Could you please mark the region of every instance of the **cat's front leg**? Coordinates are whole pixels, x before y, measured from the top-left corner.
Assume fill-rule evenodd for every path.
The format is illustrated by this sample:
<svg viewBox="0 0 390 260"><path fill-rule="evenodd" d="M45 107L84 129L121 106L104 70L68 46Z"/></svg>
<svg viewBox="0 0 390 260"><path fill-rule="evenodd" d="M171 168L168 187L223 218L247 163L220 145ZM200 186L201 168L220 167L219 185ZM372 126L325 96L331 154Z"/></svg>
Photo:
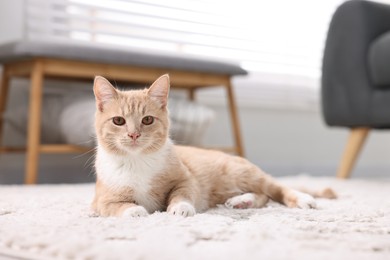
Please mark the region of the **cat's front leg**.
<svg viewBox="0 0 390 260"><path fill-rule="evenodd" d="M123 211L122 216L123 217L143 217L148 215L148 213L146 209L142 206L136 205L129 207Z"/></svg>
<svg viewBox="0 0 390 260"><path fill-rule="evenodd" d="M107 203L102 203L98 206L97 213L102 216L107 216L128 217L143 217L148 215L148 213L146 209L142 206L137 205L133 203L123 202L109 202Z"/></svg>
<svg viewBox="0 0 390 260"><path fill-rule="evenodd" d="M168 199L168 205L167 212L173 215L183 216L185 217L192 216L196 214L196 212L193 201L194 192L193 191L190 184L186 185L184 184L179 186L181 187L179 188L173 189Z"/></svg>
<svg viewBox="0 0 390 260"><path fill-rule="evenodd" d="M171 202L169 205L167 210L169 214L175 215L182 216L186 217L195 215L196 213L195 207L192 204L192 203L183 199L178 199L174 201L176 202Z"/></svg>
<svg viewBox="0 0 390 260"><path fill-rule="evenodd" d="M178 180L172 188L170 194L168 195L167 202L168 205L167 210L168 213L174 215L187 217L192 216L196 214L195 203L196 200L199 195L198 184L190 175L185 173L185 169L182 169L184 172L181 179Z"/></svg>

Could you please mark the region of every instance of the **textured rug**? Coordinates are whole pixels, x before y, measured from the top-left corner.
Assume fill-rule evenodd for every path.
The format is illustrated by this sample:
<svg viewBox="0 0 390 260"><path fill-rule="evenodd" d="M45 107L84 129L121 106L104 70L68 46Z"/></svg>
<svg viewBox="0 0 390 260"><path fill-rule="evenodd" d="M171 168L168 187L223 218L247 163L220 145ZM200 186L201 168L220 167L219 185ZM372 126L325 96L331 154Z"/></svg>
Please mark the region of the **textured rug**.
<svg viewBox="0 0 390 260"><path fill-rule="evenodd" d="M37 259L273 259L390 259L390 179L354 179L342 181L331 178L301 177L278 178L281 182L293 186L303 186L312 188L330 186L340 195L337 200L318 199L318 209L290 209L275 203L269 203L265 208L242 210L228 209L222 206L192 217L186 218L171 216L164 212L159 212L143 218L106 218L94 217L90 214L89 205L93 196L94 189L93 184L68 185L0 186L0 258Z"/></svg>

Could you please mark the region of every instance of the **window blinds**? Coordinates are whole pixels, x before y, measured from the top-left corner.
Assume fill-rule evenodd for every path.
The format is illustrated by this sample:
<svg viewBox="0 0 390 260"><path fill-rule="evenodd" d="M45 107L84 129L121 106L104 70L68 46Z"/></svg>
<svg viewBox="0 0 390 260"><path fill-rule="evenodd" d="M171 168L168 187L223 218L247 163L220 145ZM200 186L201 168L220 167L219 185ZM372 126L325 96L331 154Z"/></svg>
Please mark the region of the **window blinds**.
<svg viewBox="0 0 390 260"><path fill-rule="evenodd" d="M26 29L28 39L71 41L83 41L104 44L159 50L205 56L238 61L247 69L255 71L275 72L318 77L323 46L327 28L332 13L341 0L316 1L306 0L294 0L253 1L249 0L233 1L211 0L38 0L27 0L26 11Z"/></svg>

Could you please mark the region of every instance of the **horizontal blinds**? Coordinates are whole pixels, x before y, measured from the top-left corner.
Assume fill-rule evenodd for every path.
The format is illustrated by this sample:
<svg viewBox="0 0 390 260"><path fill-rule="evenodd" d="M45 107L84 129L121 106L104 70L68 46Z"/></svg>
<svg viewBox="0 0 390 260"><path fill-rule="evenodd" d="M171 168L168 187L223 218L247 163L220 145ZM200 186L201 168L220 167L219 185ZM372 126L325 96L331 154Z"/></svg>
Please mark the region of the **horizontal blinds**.
<svg viewBox="0 0 390 260"><path fill-rule="evenodd" d="M315 77L319 75L322 50L328 24L332 13L341 0L315 1L308 0L238 1L206 0L134 0L26 0L26 18L27 37L32 40L37 39L77 41L84 41L150 49L185 53L238 61L248 70L285 73Z"/></svg>

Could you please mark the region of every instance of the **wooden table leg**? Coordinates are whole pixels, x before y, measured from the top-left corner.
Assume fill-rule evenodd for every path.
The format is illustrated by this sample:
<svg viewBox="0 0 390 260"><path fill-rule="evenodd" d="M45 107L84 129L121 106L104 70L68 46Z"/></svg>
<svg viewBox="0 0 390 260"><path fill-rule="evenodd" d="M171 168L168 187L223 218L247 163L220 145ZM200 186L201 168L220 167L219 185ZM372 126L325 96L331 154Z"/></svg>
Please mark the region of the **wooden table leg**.
<svg viewBox="0 0 390 260"><path fill-rule="evenodd" d="M37 182L37 178L39 162L40 137L41 123L42 93L43 87L43 65L41 61L38 60L34 62L31 74L31 82L29 104L28 132L26 163L25 184L34 184Z"/></svg>
<svg viewBox="0 0 390 260"><path fill-rule="evenodd" d="M7 71L7 67L5 66L4 65L1 79L0 94L0 148L2 145L4 126L4 113L6 109L7 103L8 94L9 90L9 83L10 79L8 74Z"/></svg>
<svg viewBox="0 0 390 260"><path fill-rule="evenodd" d="M194 101L195 99L195 93L196 89L195 88L191 88L187 91L189 91L189 99L190 101Z"/></svg>
<svg viewBox="0 0 390 260"><path fill-rule="evenodd" d="M238 117L237 108L235 101L233 90L230 79L226 85L227 94L228 98L228 107L229 105L231 119L233 136L235 144L236 150L237 155L242 156L244 156L244 153L242 141L241 137L240 126Z"/></svg>

